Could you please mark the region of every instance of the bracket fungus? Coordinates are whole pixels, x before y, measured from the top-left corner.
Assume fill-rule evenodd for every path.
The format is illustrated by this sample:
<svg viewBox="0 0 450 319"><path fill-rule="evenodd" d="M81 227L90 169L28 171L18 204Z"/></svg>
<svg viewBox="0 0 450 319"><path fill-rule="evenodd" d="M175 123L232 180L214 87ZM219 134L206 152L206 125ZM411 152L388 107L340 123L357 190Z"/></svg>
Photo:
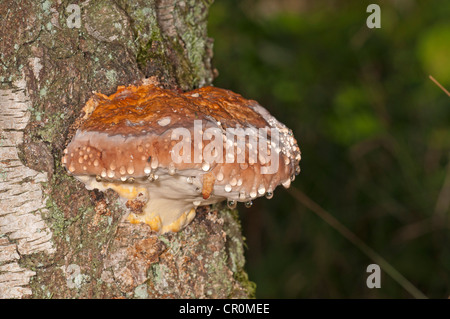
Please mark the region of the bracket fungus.
<svg viewBox="0 0 450 319"><path fill-rule="evenodd" d="M244 202L248 208L254 198L265 196L271 198L276 187L280 184L287 188L299 172L300 150L291 130L278 121L254 100L248 100L228 90L212 87L206 87L183 93L164 89L145 83L139 86L118 87L117 92L109 96L97 93L86 103L84 120L64 152L62 163L69 173L85 184L86 188L102 190L113 189L125 200L130 212L127 219L131 222L145 222L155 231L162 233L179 231L195 218L196 207L216 203L226 199L230 208L236 207L237 202Z"/></svg>

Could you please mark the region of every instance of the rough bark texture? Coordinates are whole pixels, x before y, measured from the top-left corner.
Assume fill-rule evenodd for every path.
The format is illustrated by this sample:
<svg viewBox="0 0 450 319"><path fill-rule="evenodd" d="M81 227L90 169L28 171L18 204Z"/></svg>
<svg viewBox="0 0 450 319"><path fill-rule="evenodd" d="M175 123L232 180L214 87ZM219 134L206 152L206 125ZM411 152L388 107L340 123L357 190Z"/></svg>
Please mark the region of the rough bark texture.
<svg viewBox="0 0 450 319"><path fill-rule="evenodd" d="M215 298L245 298L253 296L254 287L244 271L243 240L236 212L219 206L212 209L202 208L193 222L183 232L157 236L145 224L133 225L124 221L125 209L114 192L101 193L86 190L83 185L67 175L60 165L61 154L67 141L70 126L79 116L80 110L94 90L111 95L118 85L127 85L151 76L167 88L186 90L211 84L214 74L211 64L212 42L207 36L206 26L207 14L211 0L136 0L96 1L1 1L0 6L0 266L0 297L5 298ZM70 27L74 21L70 4L78 4L81 11L80 27Z"/></svg>

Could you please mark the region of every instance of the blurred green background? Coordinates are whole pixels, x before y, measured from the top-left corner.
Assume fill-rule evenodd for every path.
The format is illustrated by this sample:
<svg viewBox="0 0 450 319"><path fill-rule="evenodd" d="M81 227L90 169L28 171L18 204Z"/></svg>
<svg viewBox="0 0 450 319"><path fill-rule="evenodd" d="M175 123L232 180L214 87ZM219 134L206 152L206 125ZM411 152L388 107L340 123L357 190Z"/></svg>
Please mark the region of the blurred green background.
<svg viewBox="0 0 450 319"><path fill-rule="evenodd" d="M450 98L427 77L431 75L450 90L450 1L377 1L381 8L381 29L369 29L366 25L367 5L376 1L246 0L216 0L209 11L209 36L214 38L214 65L220 72L214 84L256 100L293 131L302 150L301 172L291 187L297 188L335 217L390 263L429 298L447 298L450 294L450 251L449 238L450 176ZM382 270L381 289L368 289L366 285L366 267L373 262L360 250L280 186L272 200L258 199L250 210L239 204L247 246L247 268L251 280L256 281L258 298L412 298L411 294Z"/></svg>

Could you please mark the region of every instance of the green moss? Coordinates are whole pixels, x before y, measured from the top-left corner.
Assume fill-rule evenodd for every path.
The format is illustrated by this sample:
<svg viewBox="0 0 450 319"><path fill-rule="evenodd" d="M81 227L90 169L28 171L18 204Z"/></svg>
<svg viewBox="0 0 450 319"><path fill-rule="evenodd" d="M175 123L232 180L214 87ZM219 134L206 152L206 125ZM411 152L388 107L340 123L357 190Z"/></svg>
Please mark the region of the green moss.
<svg viewBox="0 0 450 319"><path fill-rule="evenodd" d="M187 68L183 73L179 72L178 75L185 86L191 86L198 87L212 81L210 73L205 66L205 58L209 44L208 41L206 27L206 22L208 11L208 7L212 3L208 1L201 3L195 0L191 0L186 2L185 6L175 5L175 14L179 16L178 19L185 24L184 32L179 34L182 40L173 44L175 50L186 59L185 63ZM186 72L188 70L191 72Z"/></svg>
<svg viewBox="0 0 450 319"><path fill-rule="evenodd" d="M88 213L92 213L93 210L92 207L80 208L79 213L73 217L69 218L66 217L60 207L54 202L52 197L48 197L46 203L46 207L48 211L46 218L52 231L54 236L59 237L66 233L66 229L76 222L81 219L84 214ZM66 194L66 198L70 198L68 197L71 196ZM64 238L67 240L67 237Z"/></svg>
<svg viewBox="0 0 450 319"><path fill-rule="evenodd" d="M233 276L234 278L246 292L246 295L250 298L255 298L256 288L256 284L248 279L248 275L244 268L245 264L245 239L242 235L242 232L239 215L237 210L233 210L226 208L222 202L219 206L221 215L226 221L224 224L224 229L227 234L227 246L228 258L227 262L230 268L233 272ZM234 294L238 294L239 291L231 291L230 298L234 298Z"/></svg>
<svg viewBox="0 0 450 319"><path fill-rule="evenodd" d="M45 97L47 93L47 89L44 87L45 88L41 88L39 93L41 97Z"/></svg>
<svg viewBox="0 0 450 319"><path fill-rule="evenodd" d="M169 271L168 267L165 265L160 263L151 264L150 273L153 279L153 284L158 287L164 288L168 286L168 284L165 278L166 278L164 274L165 272Z"/></svg>
<svg viewBox="0 0 450 319"><path fill-rule="evenodd" d="M62 135L66 129L65 123L64 119L65 119L64 113L58 112L53 113L49 115L39 112L35 112L36 120L41 122L45 117L45 125L40 127L36 130L36 134L38 135L40 139L51 144L58 139L55 138ZM58 161L60 159L54 159Z"/></svg>
<svg viewBox="0 0 450 319"><path fill-rule="evenodd" d="M114 70L107 70L106 73L106 77L108 81L110 86L115 86L118 81L117 76L117 72Z"/></svg>
<svg viewBox="0 0 450 319"><path fill-rule="evenodd" d="M256 290L257 286L255 282L249 280L247 272L243 269L239 271L234 273L234 278L240 283L241 287L245 290L247 295L249 299L253 299L256 298ZM234 296L230 296L231 299Z"/></svg>
<svg viewBox="0 0 450 319"><path fill-rule="evenodd" d="M148 284L143 284L138 286L137 286L134 291L134 298L141 299L146 299L148 298L147 285Z"/></svg>
<svg viewBox="0 0 450 319"><path fill-rule="evenodd" d="M172 67L168 58L164 39L154 11L150 8L137 6L134 10L128 10L128 14L133 19L132 28L135 39L135 46L137 46L136 62L141 70L148 76L153 75L157 75L160 77L169 77Z"/></svg>
<svg viewBox="0 0 450 319"><path fill-rule="evenodd" d="M42 8L44 11L44 13L50 13L49 9L50 9L52 3L53 2L49 0L45 0L42 4Z"/></svg>

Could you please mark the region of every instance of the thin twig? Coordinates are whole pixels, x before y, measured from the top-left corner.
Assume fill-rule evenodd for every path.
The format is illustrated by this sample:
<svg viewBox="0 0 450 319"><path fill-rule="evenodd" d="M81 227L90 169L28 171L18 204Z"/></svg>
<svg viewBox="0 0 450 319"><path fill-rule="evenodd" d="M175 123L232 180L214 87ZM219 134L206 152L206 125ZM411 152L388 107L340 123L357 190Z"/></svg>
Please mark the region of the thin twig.
<svg viewBox="0 0 450 319"><path fill-rule="evenodd" d="M429 75L429 78L440 88L450 97L450 92L443 87L433 76Z"/></svg>
<svg viewBox="0 0 450 319"><path fill-rule="evenodd" d="M289 193L305 206L316 214L327 223L356 246L367 256L381 267L390 276L416 299L427 299L427 297L417 288L400 273L388 262L359 238L345 226L334 217L301 191L291 186Z"/></svg>

